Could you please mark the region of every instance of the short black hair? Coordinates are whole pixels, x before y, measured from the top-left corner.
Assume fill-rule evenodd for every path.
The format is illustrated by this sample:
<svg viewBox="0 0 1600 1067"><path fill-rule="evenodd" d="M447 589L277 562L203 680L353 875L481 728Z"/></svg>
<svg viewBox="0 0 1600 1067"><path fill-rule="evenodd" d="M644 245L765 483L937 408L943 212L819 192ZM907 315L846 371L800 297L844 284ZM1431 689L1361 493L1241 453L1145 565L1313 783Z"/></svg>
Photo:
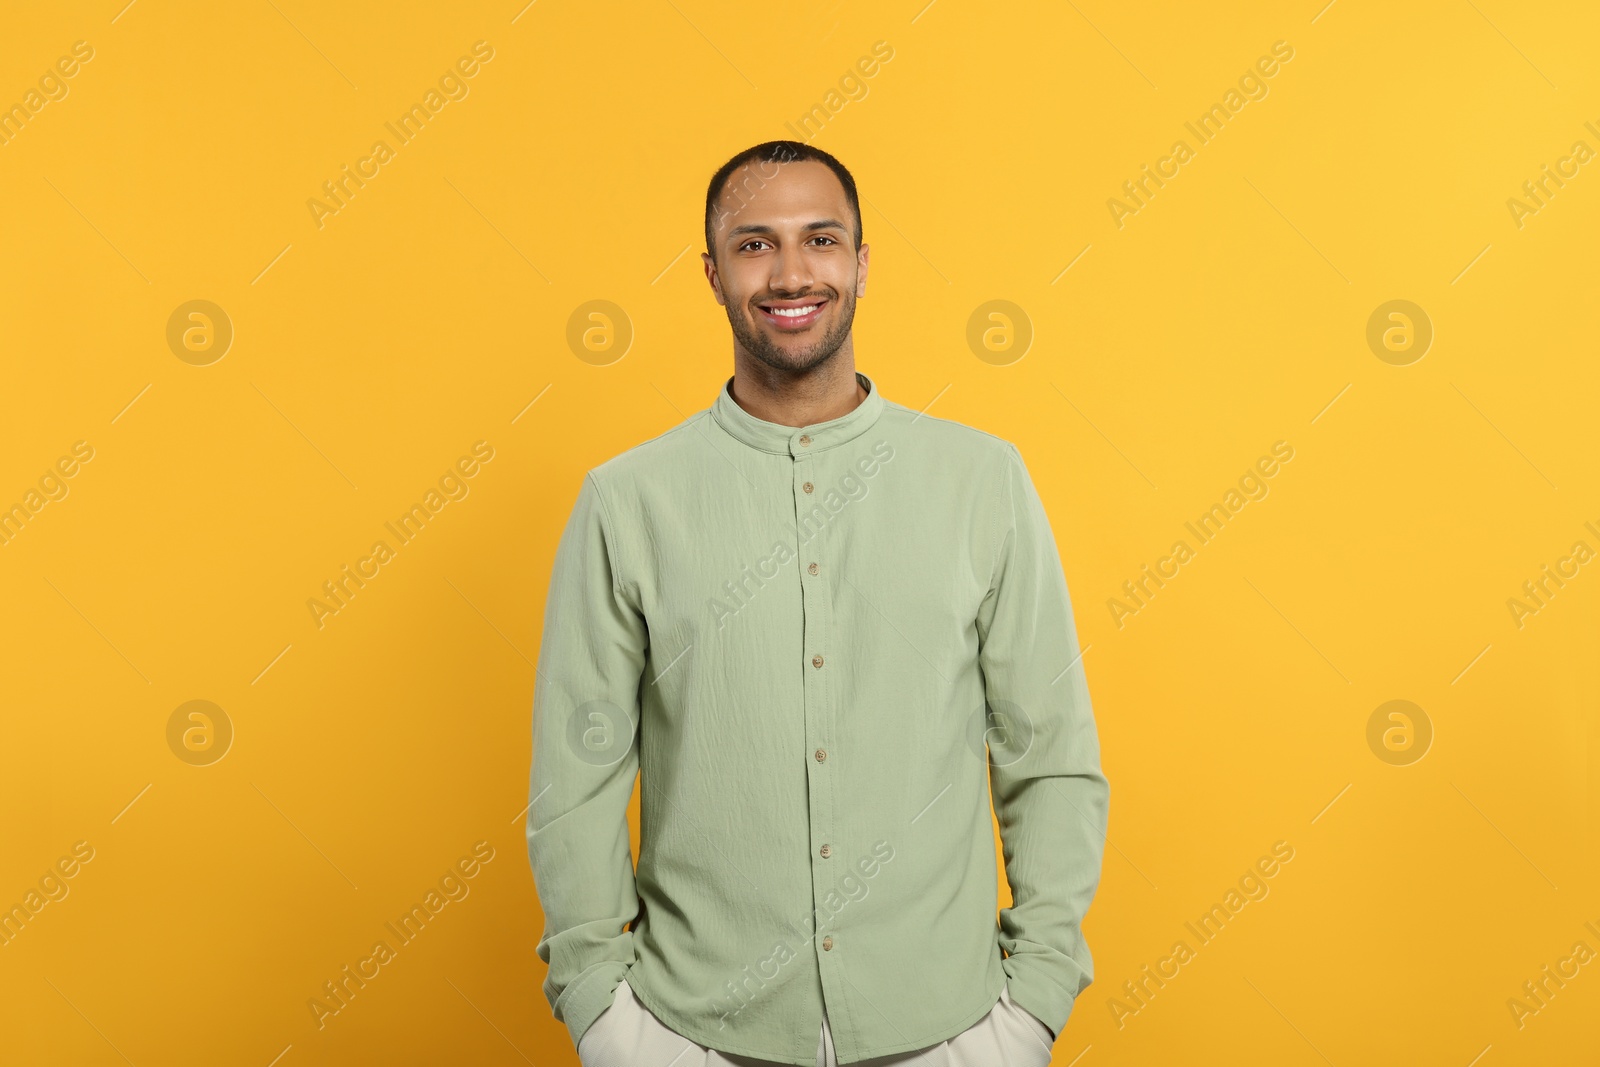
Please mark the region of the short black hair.
<svg viewBox="0 0 1600 1067"><path fill-rule="evenodd" d="M729 179L737 169L751 162L780 164L808 160L823 163L831 169L841 183L855 217L854 234L855 247L858 252L863 242L861 215L856 184L849 170L837 159L825 151L803 143L790 140L774 140L747 148L728 160L713 176L707 190L705 214L705 237L707 251L715 261L714 220L717 214L717 204Z"/></svg>

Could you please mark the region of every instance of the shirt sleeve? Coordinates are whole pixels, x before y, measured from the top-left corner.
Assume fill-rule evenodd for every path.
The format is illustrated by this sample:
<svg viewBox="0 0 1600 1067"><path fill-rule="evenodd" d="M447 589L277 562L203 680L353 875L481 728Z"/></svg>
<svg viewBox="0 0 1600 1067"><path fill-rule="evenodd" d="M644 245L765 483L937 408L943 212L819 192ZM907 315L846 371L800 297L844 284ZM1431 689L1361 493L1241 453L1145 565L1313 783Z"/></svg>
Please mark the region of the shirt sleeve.
<svg viewBox="0 0 1600 1067"><path fill-rule="evenodd" d="M586 476L557 547L546 604L533 707L533 754L526 831L530 862L545 920L537 954L550 966L543 988L557 1019L565 1023L575 1046L596 1018L612 1004L616 988L636 958L630 924L640 910L626 814L638 768L639 689L648 641L647 624L620 575L614 532L593 473Z"/></svg>
<svg viewBox="0 0 1600 1067"><path fill-rule="evenodd" d="M1092 982L1092 958L1080 927L1099 883L1108 816L1109 786L1100 766L1098 741L1064 573L1048 518L1018 449L1008 443L1001 540L990 588L977 618L988 715L990 783L1013 905L999 912L999 943L1008 955L1002 962L1013 999L1059 1036L1079 993Z"/></svg>

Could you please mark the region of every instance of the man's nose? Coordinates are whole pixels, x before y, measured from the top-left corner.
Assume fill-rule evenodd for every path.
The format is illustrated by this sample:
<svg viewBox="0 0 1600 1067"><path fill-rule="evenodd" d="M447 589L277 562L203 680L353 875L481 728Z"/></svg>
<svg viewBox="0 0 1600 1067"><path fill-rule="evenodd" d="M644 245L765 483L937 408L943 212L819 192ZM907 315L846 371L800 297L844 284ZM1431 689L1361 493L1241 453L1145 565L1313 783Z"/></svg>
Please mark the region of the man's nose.
<svg viewBox="0 0 1600 1067"><path fill-rule="evenodd" d="M811 273L803 255L798 249L781 250L773 262L773 271L769 281L769 287L777 291L796 293L802 292L808 288L812 281Z"/></svg>

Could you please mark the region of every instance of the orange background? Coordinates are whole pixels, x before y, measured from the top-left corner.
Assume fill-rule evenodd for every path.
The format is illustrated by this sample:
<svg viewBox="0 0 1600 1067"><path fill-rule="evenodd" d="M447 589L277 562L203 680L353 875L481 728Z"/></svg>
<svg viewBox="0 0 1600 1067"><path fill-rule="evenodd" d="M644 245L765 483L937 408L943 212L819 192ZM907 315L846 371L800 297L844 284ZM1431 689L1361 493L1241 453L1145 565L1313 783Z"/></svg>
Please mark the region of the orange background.
<svg viewBox="0 0 1600 1067"><path fill-rule="evenodd" d="M1191 5L828 3L797 11L699 0L378 5L109 2L9 10L0 43L0 104L55 92L0 147L5 226L0 506L40 504L0 547L4 655L0 906L22 901L65 856L65 889L0 950L0 1060L21 1064L576 1064L541 991L540 914L523 843L533 674L552 553L585 470L705 408L731 370L730 334L699 267L704 184L723 159L824 107L807 136L855 171L874 268L855 331L858 362L892 400L1016 440L1049 508L1074 598L1113 800L1103 882L1086 924L1096 972L1056 1047L1056 1063L1545 1064L1578 1062L1600 1039L1600 963L1569 963L1566 985L1519 1019L1507 1003L1583 944L1600 953L1595 847L1600 766L1600 566L1589 560L1521 623L1507 603L1581 542L1600 550L1594 321L1600 164L1572 157L1574 141L1600 150L1600 15L1582 3L1247 3L1222 14ZM428 927L322 1026L308 1004L478 844L491 855ZM1294 853L1208 945L1186 930L1280 841ZM1281 440L1294 451L1209 544L1185 531ZM408 144L386 130L481 40L492 52ZM1292 53L1208 144L1187 130L1281 41ZM395 553L321 624L307 605L382 538ZM1183 538L1194 555L1131 616L1108 605ZM394 152L335 213L306 206L383 138ZM1182 138L1193 154L1132 214L1107 205ZM613 303L611 348L569 343L573 312L594 299ZM1142 1004L1123 990L1182 940L1194 955ZM1507 205L1549 165L1570 175L1534 213ZM385 528L436 488L439 512L406 544ZM1392 299L1421 310L1378 324L1399 348L1368 345L1368 320ZM47 75L82 40L93 54L57 83ZM869 77L845 77L881 41L893 52ZM205 320L170 319L195 299L220 308ZM990 300L1012 304L1006 319L972 318Z"/></svg>

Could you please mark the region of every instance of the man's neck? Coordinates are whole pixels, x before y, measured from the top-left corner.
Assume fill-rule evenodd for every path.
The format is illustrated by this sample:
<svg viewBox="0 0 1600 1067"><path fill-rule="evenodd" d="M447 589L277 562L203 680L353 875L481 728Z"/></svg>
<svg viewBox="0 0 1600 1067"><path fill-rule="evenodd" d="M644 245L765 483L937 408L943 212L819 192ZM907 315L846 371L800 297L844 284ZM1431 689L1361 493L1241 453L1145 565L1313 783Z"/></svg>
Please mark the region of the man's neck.
<svg viewBox="0 0 1600 1067"><path fill-rule="evenodd" d="M732 396L739 406L758 419L784 426L808 426L839 418L855 409L868 395L857 379L853 355L842 351L825 364L797 374L775 369L750 357L736 355Z"/></svg>

